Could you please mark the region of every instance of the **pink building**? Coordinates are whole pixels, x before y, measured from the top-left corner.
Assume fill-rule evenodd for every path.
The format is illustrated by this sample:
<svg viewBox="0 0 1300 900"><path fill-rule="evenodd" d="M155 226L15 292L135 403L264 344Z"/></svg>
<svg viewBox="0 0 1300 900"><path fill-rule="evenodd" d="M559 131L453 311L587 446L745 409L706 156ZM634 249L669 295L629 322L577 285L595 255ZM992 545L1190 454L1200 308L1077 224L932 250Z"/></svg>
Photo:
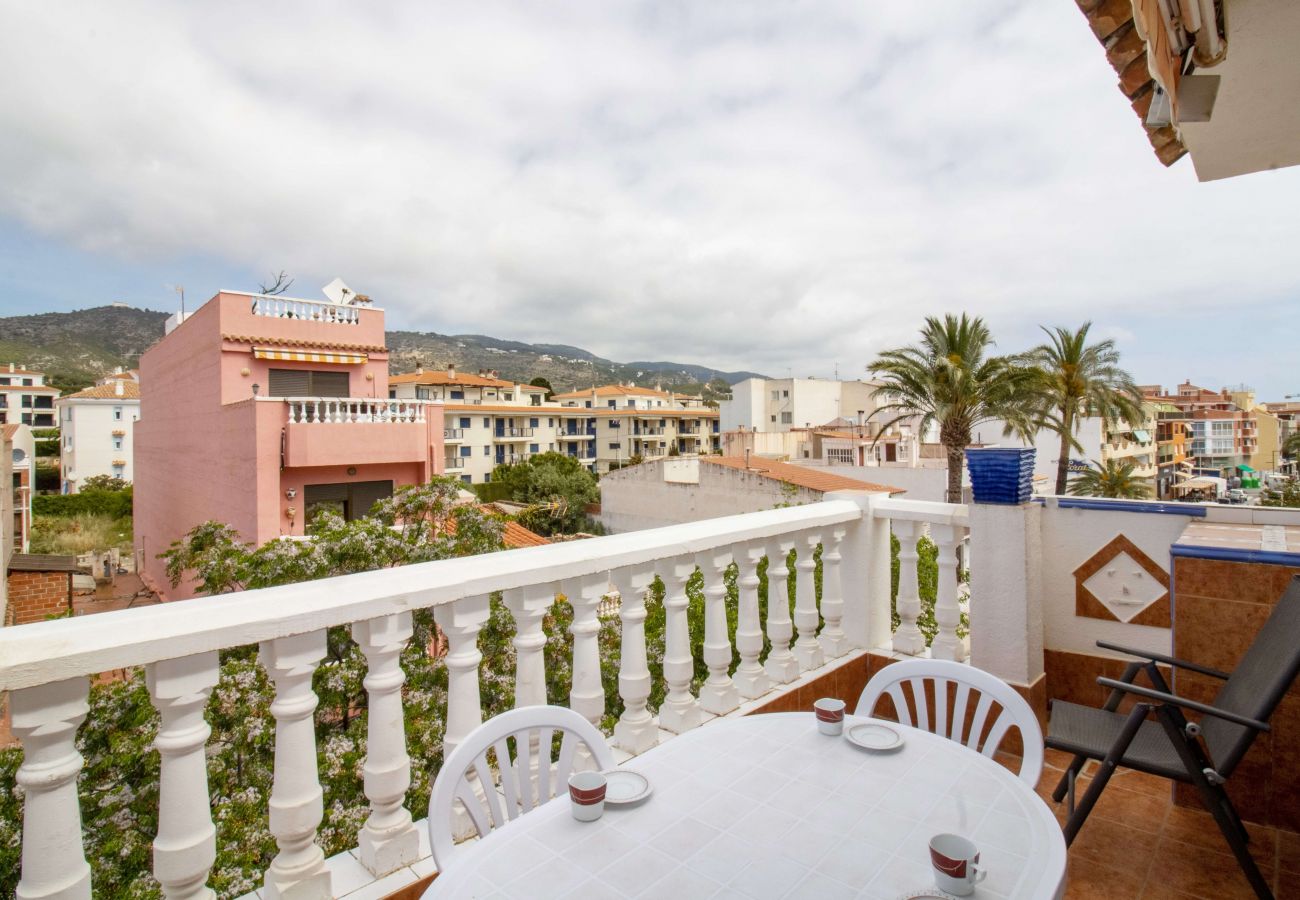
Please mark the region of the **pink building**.
<svg viewBox="0 0 1300 900"><path fill-rule="evenodd" d="M375 502L404 485L422 483L443 469L443 415L440 403L388 399L388 365L383 311L367 304L349 305L223 291L186 317L169 320L166 336L141 357L141 413L135 428L135 545L145 583L169 600L192 596L190 585L170 588L158 555L191 528L211 519L234 526L245 540L259 544L281 536L301 535L315 512L328 507L351 519L365 514Z"/></svg>

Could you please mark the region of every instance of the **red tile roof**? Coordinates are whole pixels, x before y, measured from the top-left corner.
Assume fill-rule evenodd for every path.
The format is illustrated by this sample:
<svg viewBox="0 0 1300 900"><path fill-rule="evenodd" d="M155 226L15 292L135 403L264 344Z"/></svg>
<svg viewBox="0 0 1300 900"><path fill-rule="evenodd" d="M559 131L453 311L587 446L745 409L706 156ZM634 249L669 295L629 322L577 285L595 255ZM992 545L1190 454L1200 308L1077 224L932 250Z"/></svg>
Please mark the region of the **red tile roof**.
<svg viewBox="0 0 1300 900"><path fill-rule="evenodd" d="M388 384L452 385L509 388L515 387L515 383L511 381L459 372L452 374L444 370L416 372L390 376ZM545 391L544 387L535 390Z"/></svg>
<svg viewBox="0 0 1300 900"><path fill-rule="evenodd" d="M128 400L140 400L140 383L122 378L115 379L113 383L92 386L74 393L62 396L59 400L78 399L111 400L115 399ZM122 393L116 393L120 382Z"/></svg>
<svg viewBox="0 0 1300 900"><path fill-rule="evenodd" d="M825 471L821 469L761 459L751 458L747 468L745 459L738 457L709 457L700 457L702 463L725 466L733 469L746 470L763 477L821 492L848 490L883 492L891 494L903 493L905 489L850 478Z"/></svg>

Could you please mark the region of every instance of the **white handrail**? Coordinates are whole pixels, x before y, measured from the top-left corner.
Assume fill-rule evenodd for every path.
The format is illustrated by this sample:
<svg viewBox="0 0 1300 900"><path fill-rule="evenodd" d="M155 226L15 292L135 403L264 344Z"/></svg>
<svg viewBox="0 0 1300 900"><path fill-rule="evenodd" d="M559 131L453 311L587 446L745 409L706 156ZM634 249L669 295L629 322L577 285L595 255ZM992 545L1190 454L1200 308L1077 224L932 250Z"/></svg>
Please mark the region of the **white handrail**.
<svg viewBox="0 0 1300 900"><path fill-rule="evenodd" d="M360 307L333 303L276 296L258 295L249 295L252 301L250 307L253 315L277 318L311 320L337 324L360 324Z"/></svg>
<svg viewBox="0 0 1300 900"><path fill-rule="evenodd" d="M289 422L294 424L404 422L424 422L426 418L426 408L435 403L421 400L396 400L361 398L283 398L287 405Z"/></svg>
<svg viewBox="0 0 1300 900"><path fill-rule="evenodd" d="M0 690L14 690L85 675L279 638L447 603L463 598L619 569L746 542L770 540L781 535L853 521L862 517L861 507L846 499L688 523L631 533L406 566L182 602L129 609L0 629Z"/></svg>

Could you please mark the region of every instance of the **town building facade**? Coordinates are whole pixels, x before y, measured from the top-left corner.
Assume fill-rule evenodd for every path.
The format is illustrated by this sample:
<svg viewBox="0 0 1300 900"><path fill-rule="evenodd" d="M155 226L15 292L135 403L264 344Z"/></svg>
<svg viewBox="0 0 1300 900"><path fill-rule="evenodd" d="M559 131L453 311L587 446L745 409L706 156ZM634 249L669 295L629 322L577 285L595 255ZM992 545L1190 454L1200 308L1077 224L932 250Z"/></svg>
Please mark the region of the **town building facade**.
<svg viewBox="0 0 1300 900"><path fill-rule="evenodd" d="M59 398L55 403L60 431L60 481L62 493L76 493L89 477L101 475L133 481L133 431L140 414L140 384L131 373L115 373L89 388Z"/></svg>
<svg viewBox="0 0 1300 900"><path fill-rule="evenodd" d="M28 370L14 363L9 363L6 370L0 367L0 424L21 424L39 428L47 428L56 426L54 403L61 393L58 389L48 384L44 373Z"/></svg>
<svg viewBox="0 0 1300 900"><path fill-rule="evenodd" d="M174 319L166 336L141 357L141 407L134 434L135 548L146 585L168 599L191 595L192 585L170 586L158 554L199 524L212 519L234 527L245 541L259 545L277 537L301 535L317 511L328 508L349 519L365 515L375 503L401 486L423 483L443 469L443 416L440 402L390 399L383 311L366 303L332 303L223 291L182 319Z"/></svg>
<svg viewBox="0 0 1300 900"><path fill-rule="evenodd" d="M750 378L733 385L730 398L722 401L719 410L722 431L744 430L766 432L779 432L824 425L839 418L856 425L864 425L878 406L872 396L877 386L871 382L808 378L767 379Z"/></svg>

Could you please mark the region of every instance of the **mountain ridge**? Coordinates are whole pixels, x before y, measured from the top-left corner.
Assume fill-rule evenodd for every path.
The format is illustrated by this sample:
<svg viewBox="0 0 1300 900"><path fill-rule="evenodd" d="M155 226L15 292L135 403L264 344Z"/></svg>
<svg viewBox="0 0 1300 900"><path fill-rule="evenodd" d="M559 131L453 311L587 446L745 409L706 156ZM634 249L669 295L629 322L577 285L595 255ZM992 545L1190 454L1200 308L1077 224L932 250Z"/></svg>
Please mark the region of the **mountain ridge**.
<svg viewBox="0 0 1300 900"><path fill-rule="evenodd" d="M714 399L727 395L729 386L748 377L764 377L748 371L727 371L697 364L666 361L621 363L606 359L577 346L553 343L534 344L481 334L446 335L437 332L400 329L385 332L392 374L414 371L417 367L438 368L453 365L463 371L496 370L502 378L523 382L539 377L546 378L556 391L577 389L595 384L632 382L642 386L658 386L671 390L699 390ZM118 366L135 367L141 354L163 336L163 325L169 313L126 306L110 305L66 312L48 312L0 318L0 364L19 363L47 374L51 382L65 391L79 389Z"/></svg>

